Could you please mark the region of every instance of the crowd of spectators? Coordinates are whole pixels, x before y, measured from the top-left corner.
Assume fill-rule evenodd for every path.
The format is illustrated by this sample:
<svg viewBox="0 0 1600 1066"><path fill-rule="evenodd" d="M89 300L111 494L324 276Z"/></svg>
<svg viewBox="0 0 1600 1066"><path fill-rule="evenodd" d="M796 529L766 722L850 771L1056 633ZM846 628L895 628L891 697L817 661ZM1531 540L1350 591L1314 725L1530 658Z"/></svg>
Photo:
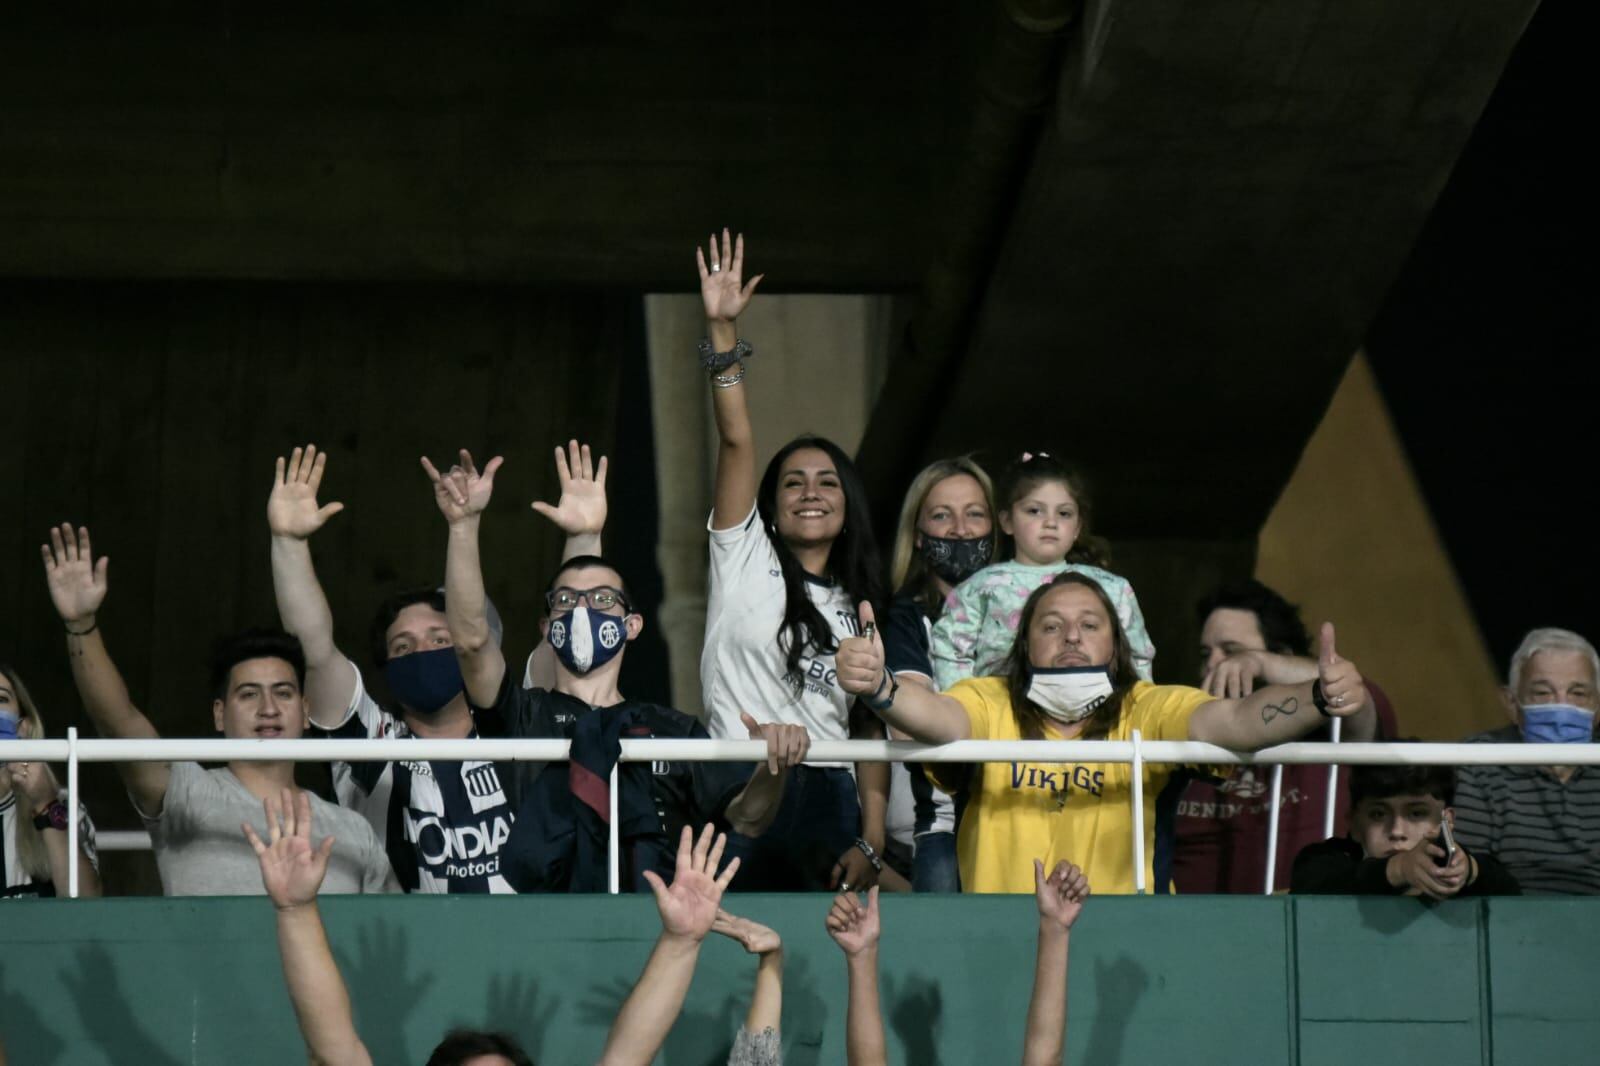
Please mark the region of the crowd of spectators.
<svg viewBox="0 0 1600 1066"><path fill-rule="evenodd" d="M1198 740L1245 752L1303 739L1400 740L1400 721L1383 690L1340 653L1332 623L1312 637L1294 605L1256 581L1229 582L1197 604L1201 646L1187 685L1153 683L1156 650L1132 583L1116 572L1082 475L1057 453L1023 452L996 479L967 456L932 463L910 483L884 565L860 474L845 451L819 436L793 439L760 466L744 384L753 350L735 327L762 279L744 277L744 242L725 231L696 252L708 327L700 353L717 429L701 716L623 694L618 677L629 646L649 622L630 594L625 564L603 554L608 461L575 440L555 452L560 498L533 507L565 536L563 560L546 587L539 643L526 658L509 658L485 585L478 531L502 458L479 465L466 449L444 470L422 458L426 488L447 531L443 584L422 583L379 604L359 657L337 646L311 543L343 505L321 499L330 456L309 444L278 460L265 503L280 627L234 634L218 643L211 672L211 728L232 739L553 737L572 741L569 762L339 762L332 767L336 803L296 788L293 762L118 763L131 804L149 831L166 894L269 894L278 908L280 940L306 1039L329 1062L365 1062L314 908L317 892L520 893L604 890L612 814L607 786L624 737L733 738L765 742L763 761L622 763L617 805L624 891L654 892L665 929L604 1061L643 1061L663 1012L677 1013L698 941L712 930L735 938L761 960L740 1062L770 1061L781 983L780 937L719 907L723 891L829 891L828 929L849 958L852 1061L869 1062L882 1043L873 976L880 890L1034 893L1062 931L1060 947L1041 934L1033 1024L1049 1029L1056 954L1065 983L1065 935L1085 894L1134 891L1133 793L1142 789L1146 883L1161 893L1258 893L1268 881L1269 772L1259 767L1166 766L1093 763L841 764L807 759L812 742L886 736L935 743L969 739ZM1454 895L1600 892L1600 774L1586 767L1375 766L1340 772L1334 794L1321 765L1283 770L1273 888L1298 892ZM41 552L77 693L101 737L155 738L107 649L108 565L84 527L59 526ZM77 863L81 895L99 894L94 826L43 763L12 762L0 769L2 895L57 895ZM1564 629L1537 629L1514 654L1504 691L1508 725L1471 741L1587 744L1594 739L1600 660L1590 642ZM17 669L0 664L0 739L45 737L44 722ZM78 854L67 853L70 818L79 820ZM1328 803L1337 809L1334 837L1322 830Z"/></svg>

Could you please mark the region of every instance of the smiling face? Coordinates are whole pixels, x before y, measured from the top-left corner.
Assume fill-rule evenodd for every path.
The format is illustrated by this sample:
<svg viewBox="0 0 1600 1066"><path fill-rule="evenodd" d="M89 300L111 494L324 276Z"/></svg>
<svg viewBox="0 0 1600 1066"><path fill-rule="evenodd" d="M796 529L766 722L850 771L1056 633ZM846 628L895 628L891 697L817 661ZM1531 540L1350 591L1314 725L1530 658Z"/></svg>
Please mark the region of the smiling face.
<svg viewBox="0 0 1600 1066"><path fill-rule="evenodd" d="M1360 802L1351 815L1351 834L1362 846L1367 857L1384 858L1412 848L1421 841L1438 836L1446 808L1440 799L1430 794L1402 794L1382 798L1370 797Z"/></svg>
<svg viewBox="0 0 1600 1066"><path fill-rule="evenodd" d="M819 448L804 447L796 450L785 458L779 471L774 504L776 526L780 537L792 547L831 545L843 529L846 517L846 502L839 473L829 455Z"/></svg>
<svg viewBox="0 0 1600 1066"><path fill-rule="evenodd" d="M976 539L988 536L992 532L993 521L983 488L975 478L968 474L954 474L936 483L926 494L918 514L916 543L920 548L923 534L945 539Z"/></svg>
<svg viewBox="0 0 1600 1066"><path fill-rule="evenodd" d="M1048 480L1036 483L1000 515L1001 527L1014 539L1016 560L1029 565L1052 565L1064 559L1077 539L1081 526L1080 508L1066 485L1062 481Z"/></svg>
<svg viewBox="0 0 1600 1066"><path fill-rule="evenodd" d="M1049 590L1037 604L1028 629L1028 654L1031 665L1042 668L1061 667L1106 666L1111 663L1114 647L1114 630L1101 599L1094 591L1080 584L1068 583Z"/></svg>
<svg viewBox="0 0 1600 1066"><path fill-rule="evenodd" d="M286 660L273 657L262 657L239 662L230 669L225 697L214 702L215 727L229 739L292 739L301 736L307 724L307 708L293 666Z"/></svg>

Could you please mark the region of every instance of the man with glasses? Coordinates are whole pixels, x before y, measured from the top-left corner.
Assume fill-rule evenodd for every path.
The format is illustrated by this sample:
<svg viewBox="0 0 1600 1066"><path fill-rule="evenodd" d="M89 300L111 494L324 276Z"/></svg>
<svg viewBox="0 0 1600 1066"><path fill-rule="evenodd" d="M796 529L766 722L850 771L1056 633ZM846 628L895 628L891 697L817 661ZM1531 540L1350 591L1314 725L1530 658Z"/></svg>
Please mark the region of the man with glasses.
<svg viewBox="0 0 1600 1066"><path fill-rule="evenodd" d="M300 640L306 655L305 691L311 725L325 735L353 739L459 739L476 735L446 623L444 591L432 585L391 596L379 607L370 629L370 658L391 696L388 707L379 704L355 663L336 646L332 613L313 566L309 539L344 506L338 502L320 504L318 497L328 458L312 444L279 459L267 509L274 588L284 628ZM335 762L331 769L338 802L363 814L383 844L400 884L408 891L439 893L504 893L514 891L503 870L501 855L515 817L497 766L487 761L439 762L400 760L391 762ZM574 441L556 453L561 495L557 505L533 505L567 534L566 555L597 551L606 513L604 459L596 471L587 448Z"/></svg>
<svg viewBox="0 0 1600 1066"><path fill-rule="evenodd" d="M512 882L521 890L604 891L611 815L609 780L624 738L710 738L700 722L674 709L624 697L617 684L627 644L639 636L645 621L632 607L621 572L598 554L567 558L546 589L547 616L541 620L542 641L525 678L513 672L491 630L479 552L478 521L489 501L497 461L488 462L481 474L466 454L446 475L433 471L436 499L450 526L446 568L445 614L469 703L482 736L571 739L571 761L564 766L517 762L508 775L518 818L510 856ZM667 879L673 870L674 844L684 827L719 822L746 836L759 836L778 811L788 770L803 761L810 741L802 726L759 723L745 713L747 735L767 743L767 759L752 770L748 764L670 761L621 764L616 815L622 846L620 881L626 890L648 891L647 870Z"/></svg>

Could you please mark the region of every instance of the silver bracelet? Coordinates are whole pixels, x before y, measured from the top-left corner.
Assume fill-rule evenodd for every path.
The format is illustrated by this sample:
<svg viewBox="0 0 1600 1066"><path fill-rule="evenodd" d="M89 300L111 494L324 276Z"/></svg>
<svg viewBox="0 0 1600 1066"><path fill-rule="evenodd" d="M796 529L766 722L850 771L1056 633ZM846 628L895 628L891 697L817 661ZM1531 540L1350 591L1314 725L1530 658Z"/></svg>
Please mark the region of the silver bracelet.
<svg viewBox="0 0 1600 1066"><path fill-rule="evenodd" d="M738 371L731 375L711 374L710 380L714 387L724 389L729 388L740 383L744 378L746 370L743 364L740 364Z"/></svg>

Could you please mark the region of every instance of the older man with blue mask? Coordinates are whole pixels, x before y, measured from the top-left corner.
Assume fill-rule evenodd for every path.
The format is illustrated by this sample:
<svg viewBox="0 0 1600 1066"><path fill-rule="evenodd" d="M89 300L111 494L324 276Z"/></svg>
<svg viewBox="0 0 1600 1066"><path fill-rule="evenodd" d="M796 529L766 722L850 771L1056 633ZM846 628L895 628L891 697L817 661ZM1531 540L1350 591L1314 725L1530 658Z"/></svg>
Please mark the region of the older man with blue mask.
<svg viewBox="0 0 1600 1066"><path fill-rule="evenodd" d="M1469 766L1460 769L1455 805L1457 837L1467 848L1485 850L1497 857L1529 893L1566 894L1600 894L1600 766ZM1513 725L1468 738L1468 742L1589 744L1594 740L1596 713L1600 708L1600 657L1591 643L1574 632L1545 627L1529 633L1511 659L1507 688L1502 690Z"/></svg>

